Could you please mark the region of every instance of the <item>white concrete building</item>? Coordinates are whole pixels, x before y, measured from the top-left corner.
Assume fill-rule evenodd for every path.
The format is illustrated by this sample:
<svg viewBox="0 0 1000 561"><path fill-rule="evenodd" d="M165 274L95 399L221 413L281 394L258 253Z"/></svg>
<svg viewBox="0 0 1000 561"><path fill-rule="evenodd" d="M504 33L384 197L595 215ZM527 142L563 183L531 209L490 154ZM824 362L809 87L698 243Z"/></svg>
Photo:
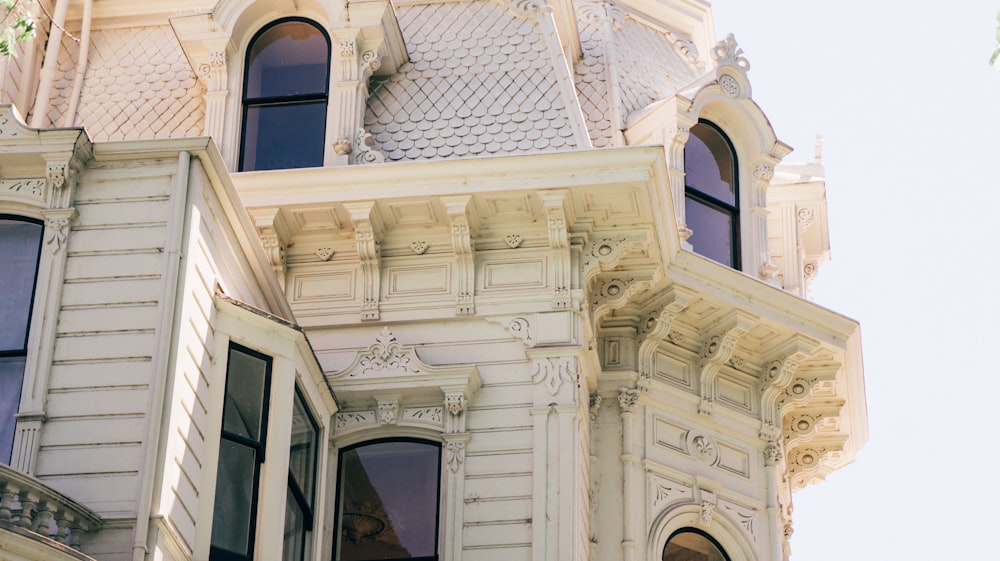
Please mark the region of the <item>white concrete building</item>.
<svg viewBox="0 0 1000 561"><path fill-rule="evenodd" d="M0 311L7 319L0 328L0 560L308 560L783 561L789 554L793 492L850 462L868 437L858 323L805 300L808 285L830 253L822 163L781 164L789 152L751 96L748 61L731 35L717 43L709 4L701 0L355 0L181 0L177 2L39 0L41 36L0 72Z"/></svg>

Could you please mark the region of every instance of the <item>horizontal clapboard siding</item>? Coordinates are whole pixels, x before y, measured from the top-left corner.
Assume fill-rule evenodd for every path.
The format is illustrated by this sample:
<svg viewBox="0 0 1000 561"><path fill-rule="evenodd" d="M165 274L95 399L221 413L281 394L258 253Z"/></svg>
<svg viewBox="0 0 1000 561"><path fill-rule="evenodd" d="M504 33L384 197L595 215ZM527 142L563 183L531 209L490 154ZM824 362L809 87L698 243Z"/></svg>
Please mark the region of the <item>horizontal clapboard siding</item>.
<svg viewBox="0 0 1000 561"><path fill-rule="evenodd" d="M176 162L163 160L124 170L116 166L87 168L81 175L74 204L78 214L67 239L65 276L46 406L48 418L41 439L36 472L38 477L107 517L129 516L135 513L145 447L150 390L154 382L153 362L160 325L167 224L170 219L170 188Z"/></svg>

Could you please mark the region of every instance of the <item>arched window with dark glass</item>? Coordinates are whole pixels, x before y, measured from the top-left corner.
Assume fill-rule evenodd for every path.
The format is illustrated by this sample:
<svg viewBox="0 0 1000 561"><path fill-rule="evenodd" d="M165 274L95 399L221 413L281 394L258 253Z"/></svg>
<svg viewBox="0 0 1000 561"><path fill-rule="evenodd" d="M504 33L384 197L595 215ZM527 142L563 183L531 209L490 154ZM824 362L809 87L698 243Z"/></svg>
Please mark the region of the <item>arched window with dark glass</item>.
<svg viewBox="0 0 1000 561"><path fill-rule="evenodd" d="M0 316L3 320L0 324L0 463L10 465L15 431L15 416L18 412L27 354L28 335L37 276L43 229L42 223L24 218L0 215Z"/></svg>
<svg viewBox="0 0 1000 561"><path fill-rule="evenodd" d="M689 239L695 252L725 265L735 268L740 268L739 211L739 198L735 150L727 136L713 123L702 120L691 128L684 152L685 168L685 206L687 227L694 233Z"/></svg>
<svg viewBox="0 0 1000 561"><path fill-rule="evenodd" d="M329 78L330 41L326 33L314 23L297 17L274 22L258 32L250 43L246 57L243 97L243 126L239 170L244 171L315 167L323 165Z"/></svg>
<svg viewBox="0 0 1000 561"><path fill-rule="evenodd" d="M662 561L730 561L729 557L718 543L709 535L699 530L692 528L684 528L673 533L668 540L663 552Z"/></svg>
<svg viewBox="0 0 1000 561"><path fill-rule="evenodd" d="M441 447L438 443L412 440L384 440L365 443L344 449L340 453L337 490L337 508L335 561L368 561L388 559L413 559L427 561L437 561Z"/></svg>

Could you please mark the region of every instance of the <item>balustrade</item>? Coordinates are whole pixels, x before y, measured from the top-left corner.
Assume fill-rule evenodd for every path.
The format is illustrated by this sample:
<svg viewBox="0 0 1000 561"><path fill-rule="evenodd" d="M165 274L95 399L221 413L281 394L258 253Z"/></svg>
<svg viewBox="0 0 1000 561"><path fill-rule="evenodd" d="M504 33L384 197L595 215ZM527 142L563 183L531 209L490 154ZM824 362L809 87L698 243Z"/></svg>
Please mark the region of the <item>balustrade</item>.
<svg viewBox="0 0 1000 561"><path fill-rule="evenodd" d="M81 504L53 489L37 479L0 464L0 528L7 526L15 526L79 550L81 537L85 534L99 529L101 525L100 517Z"/></svg>

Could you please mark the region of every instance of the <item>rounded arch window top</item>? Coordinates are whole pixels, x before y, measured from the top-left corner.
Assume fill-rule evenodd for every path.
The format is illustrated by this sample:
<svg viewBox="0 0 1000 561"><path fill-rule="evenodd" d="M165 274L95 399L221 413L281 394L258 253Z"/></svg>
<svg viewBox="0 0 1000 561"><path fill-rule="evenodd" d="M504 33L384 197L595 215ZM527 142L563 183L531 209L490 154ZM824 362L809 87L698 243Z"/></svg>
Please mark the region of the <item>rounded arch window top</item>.
<svg viewBox="0 0 1000 561"><path fill-rule="evenodd" d="M691 134L685 146L685 162L686 186L726 204L737 206L735 173L736 165L734 152L731 142L715 125L707 121L700 121L691 128Z"/></svg>
<svg viewBox="0 0 1000 561"><path fill-rule="evenodd" d="M662 561L730 561L729 557L715 539L702 531L692 528L683 528L673 533L668 540L663 552Z"/></svg>
<svg viewBox="0 0 1000 561"><path fill-rule="evenodd" d="M289 19L275 22L261 30L252 41L247 56L246 88L243 96L248 99L316 94L326 95L328 87L328 68L330 44L326 34L316 25L303 19Z"/></svg>

